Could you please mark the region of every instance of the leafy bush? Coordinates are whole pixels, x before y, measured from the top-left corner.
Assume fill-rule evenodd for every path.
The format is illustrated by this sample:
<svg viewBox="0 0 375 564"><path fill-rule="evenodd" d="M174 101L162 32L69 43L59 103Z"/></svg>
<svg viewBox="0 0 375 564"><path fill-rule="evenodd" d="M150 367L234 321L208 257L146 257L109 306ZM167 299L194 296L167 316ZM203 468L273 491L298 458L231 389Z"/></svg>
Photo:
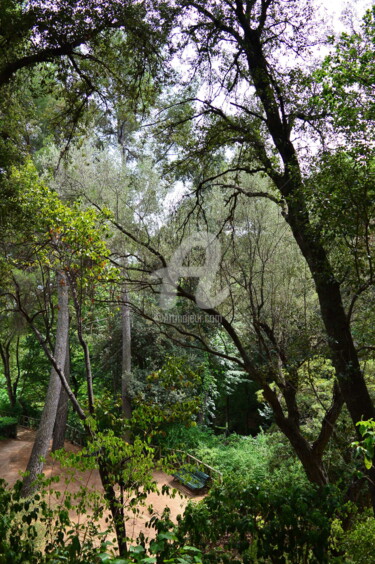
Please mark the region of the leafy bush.
<svg viewBox="0 0 375 564"><path fill-rule="evenodd" d="M347 533L343 538L342 547L346 552L346 558L345 562L348 564L369 564L373 558L375 541L375 520L373 515L363 518L355 524L352 530Z"/></svg>
<svg viewBox="0 0 375 564"><path fill-rule="evenodd" d="M303 485L290 483L288 487L280 487L279 484L267 481L260 485L242 480L233 476L231 480L226 480L224 484L213 489L208 497L200 503L189 505L180 524L179 534L189 542L203 551L203 562L227 563L242 562L280 562L320 564L329 561L329 548L332 522L336 512L341 505L341 497L334 488L319 489L307 483Z"/></svg>
<svg viewBox="0 0 375 564"><path fill-rule="evenodd" d="M11 406L9 400L6 390L5 380L0 376L0 414L3 416L18 416L22 411L21 405L17 402L14 407Z"/></svg>
<svg viewBox="0 0 375 564"><path fill-rule="evenodd" d="M237 435L232 435L228 438L222 437L218 438L215 446L207 446L202 444L194 451L196 456L203 461L219 470L225 475L237 474L247 478L262 481L270 472L270 465L279 446L274 443L271 435L260 434L256 437L241 437Z"/></svg>
<svg viewBox="0 0 375 564"><path fill-rule="evenodd" d="M140 544L130 547L128 558L117 558L113 559L108 553L101 553L98 557L100 562L107 564L187 564L202 564L201 551L195 547L184 545L180 545L174 532L169 531L159 533L150 543L147 550L144 545Z"/></svg>
<svg viewBox="0 0 375 564"><path fill-rule="evenodd" d="M6 385L5 380L0 374L0 414L3 416L12 416L17 417L22 414L36 417L40 414L41 410L37 410L29 403L28 398L23 395L21 398L17 399L15 405L13 406L10 404L8 395L6 391ZM34 392L36 387L34 384ZM39 398L40 400L40 393Z"/></svg>
<svg viewBox="0 0 375 564"><path fill-rule="evenodd" d="M79 503L74 503L74 508L77 513L86 516L84 525L70 522L69 511L73 504L72 496L68 494L53 508L43 493L38 493L27 499L22 498L20 494L22 482L17 482L13 489L7 488L4 480L0 480L0 563L5 564L43 564L50 562L60 562L88 564L99 562L97 558L98 550L95 546L100 532L95 523L96 517L102 515L102 511L95 510L94 502L89 501L85 491L81 490L79 497ZM40 484L42 488L49 487L56 478L48 480L41 479ZM56 492L57 500L60 494ZM87 514L91 509L92 515Z"/></svg>
<svg viewBox="0 0 375 564"><path fill-rule="evenodd" d="M168 434L163 440L163 445L169 448L184 450L194 455L205 463L217 469L225 475L240 475L247 479L262 482L267 476L279 474L279 481L286 475L295 480L303 481L305 476L302 468L285 439L279 432L269 433L260 433L255 437L232 434L228 437L214 435L211 429L199 426L188 428L182 425L175 425L168 430Z"/></svg>
<svg viewBox="0 0 375 564"><path fill-rule="evenodd" d="M20 492L22 483L18 482L12 489L7 488L4 481L0 479L0 564L42 564L62 562L69 564L147 564L165 564L198 564L202 562L200 549L179 542L172 526L167 509L161 519L154 517L149 524L158 531L156 538L151 541L146 548L146 538L141 534L137 546L130 547L126 557L115 557L116 549L112 542L106 541L106 536L113 530L99 531L96 520L103 516L103 505L101 497L84 488L74 495L66 493L61 498L58 492L46 492L56 478L46 480L42 476L40 480L41 492L27 499L21 497ZM77 514L85 517L82 524L75 523L70 520L69 511L73 508ZM60 501L52 508L50 498L51 493ZM98 547L98 539L103 542Z"/></svg>
<svg viewBox="0 0 375 564"><path fill-rule="evenodd" d="M0 410L1 412L6 411L8 411L8 407L9 403L8 395L6 391L5 381L3 377L0 374Z"/></svg>
<svg viewBox="0 0 375 564"><path fill-rule="evenodd" d="M4 416L6 417L0 417L0 437L15 438L17 437L17 422L18 424L17 418L8 416Z"/></svg>
<svg viewBox="0 0 375 564"><path fill-rule="evenodd" d="M213 431L209 427L196 425L197 426L188 426L176 423L171 425L170 425L166 434L159 442L165 447L173 449L181 449L192 453L197 451L201 446L214 447L220 443L220 439L214 435Z"/></svg>

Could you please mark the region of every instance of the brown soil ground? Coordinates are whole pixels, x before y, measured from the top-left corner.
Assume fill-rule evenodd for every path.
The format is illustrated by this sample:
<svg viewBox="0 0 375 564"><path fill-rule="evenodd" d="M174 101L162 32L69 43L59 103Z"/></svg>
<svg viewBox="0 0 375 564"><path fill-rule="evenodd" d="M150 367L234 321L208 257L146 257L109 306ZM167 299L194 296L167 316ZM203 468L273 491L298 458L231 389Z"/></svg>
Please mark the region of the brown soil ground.
<svg viewBox="0 0 375 564"><path fill-rule="evenodd" d="M155 493L149 494L146 501L146 506L141 508L140 514L136 516L131 516L127 522L127 530L128 536L135 539L141 531L148 537L154 536L153 532L144 526L150 517L146 507L151 504L156 515L160 516L165 508L169 506L171 519L176 522L177 515L183 513L189 499L200 500L205 496L199 495L194 495L187 489L173 481L173 477L160 471L154 471L154 479L160 488L165 484L177 489L178 494L173 498L166 495L159 495ZM0 441L0 477L6 480L12 486L20 477L20 472L25 471L35 436L35 431L19 428L17 439L9 439ZM56 475L60 476L60 481L52 485L53 489L63 492L67 489L73 493L77 492L82 484L98 492L103 492L98 470L77 472L75 480L66 486L65 479L70 474L48 455L44 470L44 474L48 477ZM65 449L69 451L77 451L79 448L66 441ZM106 529L104 516L99 526ZM73 520L80 519L72 515ZM53 497L50 503L54 503Z"/></svg>

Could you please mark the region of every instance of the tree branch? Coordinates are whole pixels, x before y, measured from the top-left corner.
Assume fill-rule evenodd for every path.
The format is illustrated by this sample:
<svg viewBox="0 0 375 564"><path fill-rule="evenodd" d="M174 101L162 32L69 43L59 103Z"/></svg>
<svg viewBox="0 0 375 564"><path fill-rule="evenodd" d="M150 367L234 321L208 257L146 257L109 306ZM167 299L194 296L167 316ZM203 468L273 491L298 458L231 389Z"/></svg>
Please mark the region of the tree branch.
<svg viewBox="0 0 375 564"><path fill-rule="evenodd" d="M320 433L318 437L312 445L312 450L317 456L322 457L325 449L334 431L335 424L341 412L344 401L340 390L337 381L335 381L333 391L332 403L330 407L327 411L323 420Z"/></svg>
<svg viewBox="0 0 375 564"><path fill-rule="evenodd" d="M20 69L33 66L36 64L44 62L51 62L60 57L73 54L74 48L80 46L84 41L83 37L73 42L63 44L58 47L49 47L31 55L25 56L15 61L6 64L0 72L0 87L8 83L16 72Z"/></svg>

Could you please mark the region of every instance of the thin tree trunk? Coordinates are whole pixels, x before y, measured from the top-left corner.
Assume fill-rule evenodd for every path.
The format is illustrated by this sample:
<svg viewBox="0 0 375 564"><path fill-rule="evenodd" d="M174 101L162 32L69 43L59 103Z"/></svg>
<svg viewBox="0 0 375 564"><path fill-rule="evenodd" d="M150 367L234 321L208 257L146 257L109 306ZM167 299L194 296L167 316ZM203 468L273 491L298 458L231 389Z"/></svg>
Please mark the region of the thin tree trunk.
<svg viewBox="0 0 375 564"><path fill-rule="evenodd" d="M129 390L131 378L131 319L130 314L129 299L126 285L124 285L123 294L122 317L122 362L121 385L122 407L123 414L125 419L131 419L132 411Z"/></svg>
<svg viewBox="0 0 375 564"><path fill-rule="evenodd" d="M122 353L121 384L122 412L125 419L130 419L132 414L131 401L130 402L129 390L131 378L131 314L129 304L129 296L126 283L124 281L121 312L122 322ZM120 148L122 168L125 170L126 166L126 121L118 116L117 125L117 141ZM126 276L127 259L125 255L123 268L124 278ZM116 212L116 220L119 221L119 203L117 199ZM126 440L129 440L129 436L125 436Z"/></svg>
<svg viewBox="0 0 375 564"><path fill-rule="evenodd" d="M53 437L52 452L61 449L64 445L66 429L68 414L68 397L65 389L61 386L60 396L57 411L55 424L53 433ZM70 363L69 340L67 342L67 348L65 361L65 365L64 369L65 377L68 383L70 382Z"/></svg>
<svg viewBox="0 0 375 564"><path fill-rule="evenodd" d="M60 395L61 387L61 381L56 369L52 367L51 374L44 407L41 419L27 468L28 475L24 478L21 494L25 497L31 495L36 488L35 480L38 474L42 473L44 464L41 459L46 456L49 448L52 437ZM68 287L65 274L59 272L57 277L58 297L58 311L55 348L54 357L59 368L63 371L67 349L69 322L68 297Z"/></svg>
<svg viewBox="0 0 375 564"><path fill-rule="evenodd" d="M124 557L128 555L126 537L126 528L124 511L123 500L117 498L115 490L110 479L110 471L108 470L106 461L99 457L98 461L99 471L104 491L104 496L108 503L111 513L115 529L119 552L119 557Z"/></svg>
<svg viewBox="0 0 375 564"><path fill-rule="evenodd" d="M19 351L20 342L20 338L18 335L16 345L16 351L15 355L17 371L17 375L13 383L12 389L13 391L13 395L15 403L16 403L18 386L20 381L21 375L21 369Z"/></svg>
<svg viewBox="0 0 375 564"><path fill-rule="evenodd" d="M0 344L0 354L3 364L4 375L5 377L8 396L9 401L11 405L11 407L15 407L16 399L13 390L11 375L10 356L10 340L4 345Z"/></svg>
<svg viewBox="0 0 375 564"><path fill-rule="evenodd" d="M87 397L88 401L89 411L91 415L94 413L94 403L93 380L92 373L90 352L88 344L84 336L83 328L82 323L82 309L80 301L78 296L77 289L75 285L73 280L69 277L70 286L76 313L78 339L84 353L85 369L86 374L87 392Z"/></svg>

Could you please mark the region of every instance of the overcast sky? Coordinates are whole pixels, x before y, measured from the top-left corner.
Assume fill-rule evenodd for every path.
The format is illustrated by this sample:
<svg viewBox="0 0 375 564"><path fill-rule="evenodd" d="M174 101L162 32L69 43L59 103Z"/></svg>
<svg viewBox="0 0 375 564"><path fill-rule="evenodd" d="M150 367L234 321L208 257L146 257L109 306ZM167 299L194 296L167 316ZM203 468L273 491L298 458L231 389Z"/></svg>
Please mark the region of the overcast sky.
<svg viewBox="0 0 375 564"><path fill-rule="evenodd" d="M348 8L353 11L357 14L358 19L360 20L366 9L370 8L374 3L372 0L354 0L350 1L344 0L330 0L323 2L320 0L319 3L323 5L326 10L332 15L334 26L337 31L340 31L345 29L344 23L340 21L340 14Z"/></svg>

